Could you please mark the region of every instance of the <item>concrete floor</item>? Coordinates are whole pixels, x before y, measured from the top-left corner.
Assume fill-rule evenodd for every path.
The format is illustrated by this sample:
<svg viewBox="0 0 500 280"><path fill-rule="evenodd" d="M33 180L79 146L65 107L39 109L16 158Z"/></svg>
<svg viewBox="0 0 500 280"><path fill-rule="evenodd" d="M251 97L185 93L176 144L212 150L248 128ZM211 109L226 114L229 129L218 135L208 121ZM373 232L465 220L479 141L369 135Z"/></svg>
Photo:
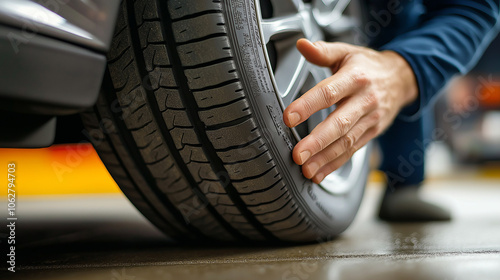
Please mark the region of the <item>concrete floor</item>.
<svg viewBox="0 0 500 280"><path fill-rule="evenodd" d="M35 198L27 197L18 201L17 266L18 272L0 275L0 279L105 279L109 280L170 279L288 279L292 280L318 279L500 279L500 179L480 180L456 178L453 180L440 180L429 182L424 193L433 198L437 198L453 210L454 218L451 222L406 224L391 224L379 221L373 216L382 188L376 184L369 185L360 212L352 226L338 238L325 243L288 247L221 247L179 246L171 243L139 214L122 195L92 196L64 196L57 198Z"/></svg>

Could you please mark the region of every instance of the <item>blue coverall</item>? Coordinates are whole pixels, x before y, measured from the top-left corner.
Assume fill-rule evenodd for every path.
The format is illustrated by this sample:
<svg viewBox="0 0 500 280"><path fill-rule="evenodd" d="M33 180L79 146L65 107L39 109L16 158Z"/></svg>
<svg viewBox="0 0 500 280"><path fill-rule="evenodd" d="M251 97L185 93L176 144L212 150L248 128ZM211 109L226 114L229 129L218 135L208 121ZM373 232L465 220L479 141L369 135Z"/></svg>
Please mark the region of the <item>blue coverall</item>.
<svg viewBox="0 0 500 280"><path fill-rule="evenodd" d="M387 175L389 189L422 183L424 177L424 151L426 146L434 136L431 133L433 127L431 106L437 94L454 74L464 74L472 68L496 34L499 11L499 1L489 0L433 0L366 0L369 18L361 32L371 47L380 50L392 50L402 55L413 69L418 86L419 99L403 109L393 124L379 139L383 157L380 169Z"/></svg>

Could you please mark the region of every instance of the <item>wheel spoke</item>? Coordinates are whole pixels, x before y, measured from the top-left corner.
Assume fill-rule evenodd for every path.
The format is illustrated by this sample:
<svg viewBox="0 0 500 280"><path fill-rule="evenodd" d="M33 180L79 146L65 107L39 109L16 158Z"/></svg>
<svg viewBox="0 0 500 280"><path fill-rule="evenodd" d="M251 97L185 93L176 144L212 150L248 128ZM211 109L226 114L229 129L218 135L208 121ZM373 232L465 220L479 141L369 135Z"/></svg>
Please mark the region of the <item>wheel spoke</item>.
<svg viewBox="0 0 500 280"><path fill-rule="evenodd" d="M314 1L313 13L317 23L324 28L329 26L333 24L342 17L345 10L351 1L349 0L324 1L323 0L319 1Z"/></svg>
<svg viewBox="0 0 500 280"><path fill-rule="evenodd" d="M293 44L286 51L282 51L280 59L275 72L275 78L279 94L281 97L285 106L287 106L296 98L303 86L306 79L310 72L310 65L295 47Z"/></svg>
<svg viewBox="0 0 500 280"><path fill-rule="evenodd" d="M304 19L301 14L297 13L292 15L262 20L262 29L264 37L264 41L267 45L271 38L281 34L292 33L305 33Z"/></svg>
<svg viewBox="0 0 500 280"><path fill-rule="evenodd" d="M331 36L337 36L346 32L354 30L358 23L354 18L349 16L341 15L335 22L334 24L331 24L323 28L324 32Z"/></svg>

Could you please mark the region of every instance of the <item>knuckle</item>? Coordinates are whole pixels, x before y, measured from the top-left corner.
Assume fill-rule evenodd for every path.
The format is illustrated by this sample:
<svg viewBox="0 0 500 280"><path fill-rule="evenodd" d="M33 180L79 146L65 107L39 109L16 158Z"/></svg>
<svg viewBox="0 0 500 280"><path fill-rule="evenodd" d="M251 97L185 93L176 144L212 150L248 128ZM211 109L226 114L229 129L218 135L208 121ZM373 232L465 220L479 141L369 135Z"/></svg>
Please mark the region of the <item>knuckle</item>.
<svg viewBox="0 0 500 280"><path fill-rule="evenodd" d="M353 146L354 142L354 138L350 135L346 135L346 136L342 138L342 145L344 149L344 151L347 151Z"/></svg>
<svg viewBox="0 0 500 280"><path fill-rule="evenodd" d="M366 52L362 51L363 52L357 52L356 55L356 59L360 61L361 62L367 63L366 62L367 60L368 62L370 58L370 54Z"/></svg>
<svg viewBox="0 0 500 280"><path fill-rule="evenodd" d="M336 98L338 90L337 89L335 86L331 84L327 84L327 85L320 87L320 93L323 99L324 99L324 103L330 106L336 103L337 102Z"/></svg>
<svg viewBox="0 0 500 280"><path fill-rule="evenodd" d="M378 123L381 119L381 113L377 111L371 114L371 119L373 123Z"/></svg>
<svg viewBox="0 0 500 280"><path fill-rule="evenodd" d="M349 134L346 136L347 140L351 147L354 146L357 141L357 138L355 133L351 133L353 134Z"/></svg>
<svg viewBox="0 0 500 280"><path fill-rule="evenodd" d="M323 138L325 137L315 137L313 138L314 146L315 146L317 151L323 150L326 146L327 145L327 141Z"/></svg>
<svg viewBox="0 0 500 280"><path fill-rule="evenodd" d="M372 91L371 91L366 94L365 94L364 98L365 100L365 104L369 107L378 107L379 101L376 94Z"/></svg>
<svg viewBox="0 0 500 280"><path fill-rule="evenodd" d="M351 121L349 118L345 117L340 117L336 119L335 118L336 125L342 135L345 135L349 129L351 125Z"/></svg>
<svg viewBox="0 0 500 280"><path fill-rule="evenodd" d="M364 70L358 67L354 67L352 71L353 72L352 76L353 82L357 84L362 86L366 86L369 85L370 81L370 80L368 77L368 76Z"/></svg>
<svg viewBox="0 0 500 280"><path fill-rule="evenodd" d="M313 100L309 99L310 98L304 98L301 105L303 106L298 106L299 108L302 107L305 111L307 115L312 115L310 114L314 113L314 104Z"/></svg>

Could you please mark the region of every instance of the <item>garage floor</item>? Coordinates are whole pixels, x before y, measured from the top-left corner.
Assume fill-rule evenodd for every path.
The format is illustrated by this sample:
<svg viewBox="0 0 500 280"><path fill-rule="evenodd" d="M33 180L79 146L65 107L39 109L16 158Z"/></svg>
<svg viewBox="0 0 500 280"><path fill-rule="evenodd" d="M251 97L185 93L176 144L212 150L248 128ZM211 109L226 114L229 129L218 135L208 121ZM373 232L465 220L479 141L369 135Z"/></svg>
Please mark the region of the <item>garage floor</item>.
<svg viewBox="0 0 500 280"><path fill-rule="evenodd" d="M62 196L58 198L27 197L18 202L17 257L16 263L18 272L8 274L8 279L109 279L113 280L166 279L303 279L500 279L500 180L496 178L472 179L466 176L455 176L453 180L430 180L424 193L432 198L436 198L453 209L454 217L453 222L406 224L391 224L379 221L373 215L382 189L380 184L372 183L368 186L361 210L354 223L343 235L327 243L286 247L216 247L192 245L181 246L172 244L144 219L122 195Z"/></svg>

